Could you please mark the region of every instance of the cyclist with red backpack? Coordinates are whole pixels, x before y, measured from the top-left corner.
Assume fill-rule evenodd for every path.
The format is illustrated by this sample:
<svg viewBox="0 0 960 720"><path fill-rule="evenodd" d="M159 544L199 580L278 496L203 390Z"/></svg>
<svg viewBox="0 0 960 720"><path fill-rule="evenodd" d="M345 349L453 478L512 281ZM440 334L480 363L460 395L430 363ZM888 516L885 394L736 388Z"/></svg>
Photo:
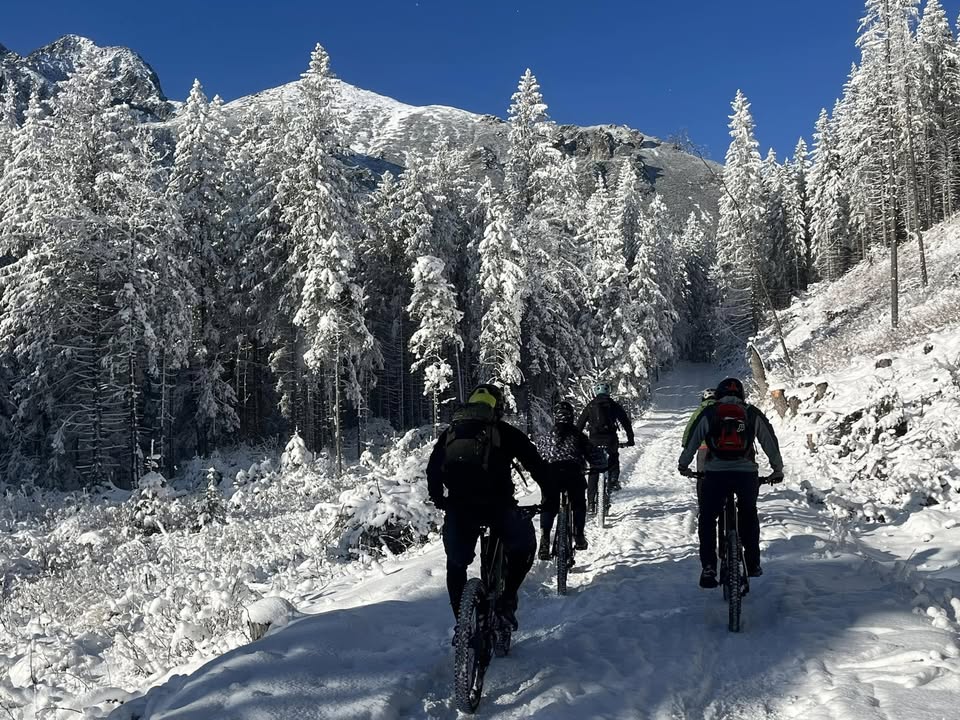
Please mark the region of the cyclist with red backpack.
<svg viewBox="0 0 960 720"><path fill-rule="evenodd" d="M589 424L589 439L596 446L606 451L608 472L609 488L612 492L621 489L620 478L618 426L622 427L626 433L628 446L634 446L634 434L629 416L622 406L610 397L610 386L604 382L600 382L595 385L595 396L583 410L578 420L577 429L581 431ZM592 514L596 511L599 470L592 469L589 476L588 493L588 512Z"/></svg>
<svg viewBox="0 0 960 720"><path fill-rule="evenodd" d="M746 403L742 382L735 378L729 378L718 384L715 403L705 406L691 431L679 460L678 469L682 473L688 468L702 442L706 443L705 477L699 488L699 539L702 570L699 585L705 588L717 588L717 521L729 491L735 492L738 505L738 522L748 576L755 577L762 575L759 544L760 532L757 504L759 489L758 468L754 443L759 442L772 467L771 484L783 479L783 462L775 433L768 419L757 407Z"/></svg>
<svg viewBox="0 0 960 720"><path fill-rule="evenodd" d="M494 384L481 384L474 389L467 403L455 411L451 425L439 436L427 465L428 493L434 505L445 512L442 534L446 557L447 587L455 618L459 611L469 566L474 560L476 544L483 526L488 526L497 533L503 543L507 565L505 586L497 613L516 630L517 592L533 563L536 550L536 537L532 521L519 513L514 495L512 464L518 459L544 492L548 492L546 467L534 445L522 431L504 421L505 401L501 389Z"/></svg>

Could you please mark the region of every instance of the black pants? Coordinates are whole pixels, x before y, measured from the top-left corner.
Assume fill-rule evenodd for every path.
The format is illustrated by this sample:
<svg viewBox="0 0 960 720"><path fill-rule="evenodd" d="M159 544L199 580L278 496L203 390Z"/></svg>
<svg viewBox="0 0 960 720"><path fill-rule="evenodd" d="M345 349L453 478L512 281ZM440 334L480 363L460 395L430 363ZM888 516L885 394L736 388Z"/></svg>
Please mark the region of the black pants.
<svg viewBox="0 0 960 720"><path fill-rule="evenodd" d="M726 496L731 490L735 493L738 505L738 528L744 551L744 558L748 567L756 567L760 560L759 540L760 532L757 504L759 489L758 473L754 472L708 472L702 483L698 483L698 495L700 510L698 523L699 528L700 556L702 567L717 566L717 521L722 512Z"/></svg>
<svg viewBox="0 0 960 720"><path fill-rule="evenodd" d="M615 484L619 479L620 474L619 453L619 441L617 437L611 438L591 438L591 440L596 446L605 450L607 455L607 491L609 492L611 485ZM588 496L590 504L595 504L597 500L599 472L592 470L589 475L588 492Z"/></svg>
<svg viewBox="0 0 960 720"><path fill-rule="evenodd" d="M467 570L474 559L481 526L487 524L497 533L503 543L506 562L505 586L502 601L505 607L515 611L517 604L517 591L533 563L536 550L536 538L532 521L521 516L516 507L506 506L481 513L463 508L452 508L446 512L442 532L446 555L447 585L450 601L455 617L459 614L460 603L467 578Z"/></svg>
<svg viewBox="0 0 960 720"><path fill-rule="evenodd" d="M549 465L551 482L549 490L544 490L542 494L541 521L541 529L549 533L552 529L556 517L559 511L561 489L567 489L573 514L574 526L576 534L583 534L586 518L586 495L587 483L582 469L574 464L565 463Z"/></svg>

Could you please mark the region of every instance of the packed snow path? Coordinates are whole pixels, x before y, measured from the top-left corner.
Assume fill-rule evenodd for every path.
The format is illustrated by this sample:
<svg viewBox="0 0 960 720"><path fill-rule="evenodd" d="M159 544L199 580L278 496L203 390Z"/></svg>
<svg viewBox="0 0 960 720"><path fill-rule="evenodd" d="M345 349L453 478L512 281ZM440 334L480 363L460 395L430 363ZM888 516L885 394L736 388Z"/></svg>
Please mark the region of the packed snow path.
<svg viewBox="0 0 960 720"><path fill-rule="evenodd" d="M669 375L657 389L654 408L636 421L638 443L623 455L624 490L616 495L608 529L587 528L592 548L578 555L568 597L556 597L552 563L536 563L521 592L520 625L510 657L494 660L488 672L478 718L572 718L690 718L917 719L954 717L960 693L960 652L950 629L937 629L927 616L911 611L909 588L861 557L839 551L825 519L790 487L762 488L760 501L764 576L754 581L744 604L743 633L728 633L720 590L699 590L694 491L691 482L676 475L680 433L702 387L718 380L710 369L689 365ZM451 617L444 590L444 552L437 542L405 560L385 563L353 587L331 587L297 604L312 614L265 638L211 662L189 677L176 676L141 699L119 709L112 717L151 720L265 719L458 718L451 701ZM795 479L805 469L787 467L788 478Z"/></svg>

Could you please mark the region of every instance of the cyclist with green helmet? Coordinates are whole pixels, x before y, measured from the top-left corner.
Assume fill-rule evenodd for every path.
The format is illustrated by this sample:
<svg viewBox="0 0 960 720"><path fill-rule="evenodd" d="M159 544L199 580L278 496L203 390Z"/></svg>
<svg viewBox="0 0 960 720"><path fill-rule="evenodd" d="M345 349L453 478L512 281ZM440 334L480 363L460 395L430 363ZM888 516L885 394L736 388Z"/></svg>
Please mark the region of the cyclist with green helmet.
<svg viewBox="0 0 960 720"><path fill-rule="evenodd" d="M629 416L623 407L610 396L610 385L605 382L598 382L595 386L595 396L582 411L577 424L577 429L582 431L588 425L590 442L605 450L607 454L609 489L613 491L620 489L619 477L620 473L618 427L622 427L626 434L628 446L634 446L634 433ZM588 488L588 513L596 512L599 471L595 469L590 472Z"/></svg>

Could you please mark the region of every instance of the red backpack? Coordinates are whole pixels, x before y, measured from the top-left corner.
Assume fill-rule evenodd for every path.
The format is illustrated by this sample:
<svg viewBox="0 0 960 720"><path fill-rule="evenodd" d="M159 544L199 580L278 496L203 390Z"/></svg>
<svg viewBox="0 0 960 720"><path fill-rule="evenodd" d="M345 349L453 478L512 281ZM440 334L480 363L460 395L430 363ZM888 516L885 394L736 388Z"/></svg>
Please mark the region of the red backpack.
<svg viewBox="0 0 960 720"><path fill-rule="evenodd" d="M714 405L706 410L709 414L709 428L706 443L711 454L719 460L736 460L752 457L754 452L754 433L755 425L750 406L737 402L723 402Z"/></svg>

